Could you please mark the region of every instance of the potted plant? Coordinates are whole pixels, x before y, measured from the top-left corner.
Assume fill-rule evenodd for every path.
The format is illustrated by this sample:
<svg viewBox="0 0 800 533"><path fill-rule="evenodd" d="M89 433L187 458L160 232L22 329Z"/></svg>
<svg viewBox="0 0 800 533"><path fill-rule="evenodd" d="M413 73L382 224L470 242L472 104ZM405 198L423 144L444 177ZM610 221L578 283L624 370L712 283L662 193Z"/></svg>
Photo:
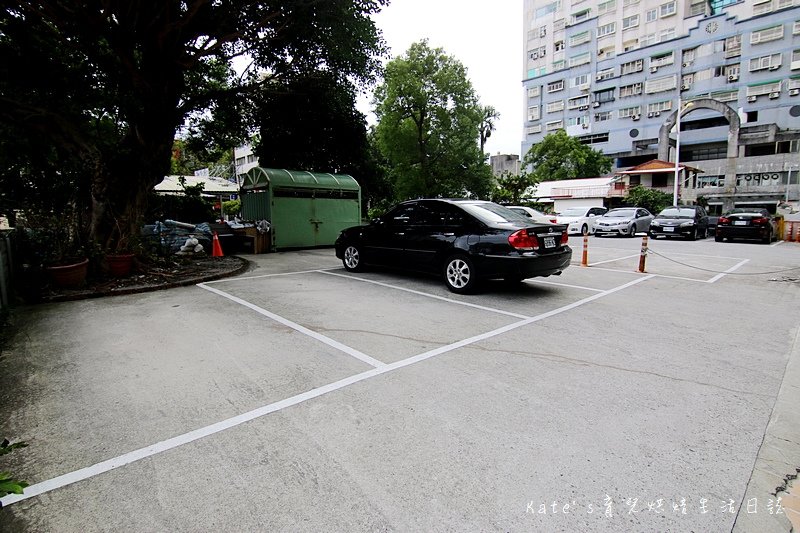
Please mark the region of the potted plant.
<svg viewBox="0 0 800 533"><path fill-rule="evenodd" d="M38 212L28 210L24 215L22 226L28 245L32 260L43 268L52 284L59 287L70 288L80 287L85 283L89 262L80 238L77 223L77 218L71 210L60 214L46 211Z"/></svg>
<svg viewBox="0 0 800 533"><path fill-rule="evenodd" d="M139 250L139 240L132 234L127 225L116 220L116 227L106 247L105 261L109 274L114 277L126 277L131 273L133 266L134 260Z"/></svg>

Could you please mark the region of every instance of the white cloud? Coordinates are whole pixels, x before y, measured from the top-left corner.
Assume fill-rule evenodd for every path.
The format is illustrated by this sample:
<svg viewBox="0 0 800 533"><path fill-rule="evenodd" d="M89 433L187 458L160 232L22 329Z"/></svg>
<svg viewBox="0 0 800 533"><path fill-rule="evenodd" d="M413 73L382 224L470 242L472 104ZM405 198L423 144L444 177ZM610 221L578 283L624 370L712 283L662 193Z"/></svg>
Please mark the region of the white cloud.
<svg viewBox="0 0 800 533"><path fill-rule="evenodd" d="M394 0L391 4L373 18L382 31L393 58L402 55L412 43L427 38L431 47L442 47L446 53L462 62L468 70L468 76L483 104L492 106L502 114L485 150L490 153L519 154L522 136L523 99L522 78L522 0L477 1L473 0ZM360 100L359 107L362 112L371 111L371 95Z"/></svg>

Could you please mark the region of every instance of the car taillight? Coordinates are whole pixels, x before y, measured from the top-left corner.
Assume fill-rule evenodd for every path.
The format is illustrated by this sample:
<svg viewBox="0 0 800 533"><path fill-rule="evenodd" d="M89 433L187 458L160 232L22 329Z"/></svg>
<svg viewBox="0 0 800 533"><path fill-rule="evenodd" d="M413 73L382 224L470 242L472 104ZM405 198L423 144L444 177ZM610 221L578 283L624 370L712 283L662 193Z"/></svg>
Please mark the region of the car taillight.
<svg viewBox="0 0 800 533"><path fill-rule="evenodd" d="M556 222L557 224L557 220L556 218L552 218L551 217L550 222L555 224Z"/></svg>
<svg viewBox="0 0 800 533"><path fill-rule="evenodd" d="M764 217L759 217L751 220L752 225L765 225L768 223L768 219Z"/></svg>
<svg viewBox="0 0 800 533"><path fill-rule="evenodd" d="M718 224L730 224L730 219L726 217L719 217L718 222Z"/></svg>
<svg viewBox="0 0 800 533"><path fill-rule="evenodd" d="M519 230L511 234L508 238L509 245L518 250L537 250L539 247L539 242L535 235L529 235L527 230Z"/></svg>
<svg viewBox="0 0 800 533"><path fill-rule="evenodd" d="M568 232L567 231L563 231L561 236L560 243L561 245L565 245L568 244L569 240Z"/></svg>

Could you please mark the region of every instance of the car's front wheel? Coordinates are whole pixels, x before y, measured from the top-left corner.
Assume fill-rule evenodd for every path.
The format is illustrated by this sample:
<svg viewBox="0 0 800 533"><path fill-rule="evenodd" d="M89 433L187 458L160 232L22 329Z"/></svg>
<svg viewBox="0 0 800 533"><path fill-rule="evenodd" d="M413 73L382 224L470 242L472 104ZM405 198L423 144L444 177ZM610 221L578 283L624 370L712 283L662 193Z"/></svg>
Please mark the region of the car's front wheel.
<svg viewBox="0 0 800 533"><path fill-rule="evenodd" d="M363 257L361 250L358 246L351 244L346 246L344 251L342 260L344 268L348 271L353 272L360 272L364 270Z"/></svg>
<svg viewBox="0 0 800 533"><path fill-rule="evenodd" d="M715 238L715 242L723 242L724 238L722 236L716 235Z"/></svg>
<svg viewBox="0 0 800 533"><path fill-rule="evenodd" d="M588 224L583 224L582 228L581 229L581 233L584 237L585 236L589 234L589 229L587 225Z"/></svg>
<svg viewBox="0 0 800 533"><path fill-rule="evenodd" d="M455 255L448 258L445 263L444 270L444 276L446 285L451 292L462 294L471 292L475 288L477 281L477 274L473 262L467 257L463 255Z"/></svg>

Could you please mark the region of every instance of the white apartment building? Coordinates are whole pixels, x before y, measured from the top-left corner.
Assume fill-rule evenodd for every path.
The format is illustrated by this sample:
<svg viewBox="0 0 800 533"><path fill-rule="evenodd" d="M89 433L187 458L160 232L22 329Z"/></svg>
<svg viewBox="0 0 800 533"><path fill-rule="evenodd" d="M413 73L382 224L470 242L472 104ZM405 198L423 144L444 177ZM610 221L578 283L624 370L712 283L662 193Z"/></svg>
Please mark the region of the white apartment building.
<svg viewBox="0 0 800 533"><path fill-rule="evenodd" d="M680 161L700 170L680 186L682 201L691 202L704 195L714 212L747 203L775 206L786 201L800 202L800 0L608 0L598 3L585 0L524 0L524 49L523 70L526 112L522 154L551 131L562 129L614 159L616 170L627 169L654 159L675 162L675 145L680 144ZM680 121L680 140L676 130Z"/></svg>

